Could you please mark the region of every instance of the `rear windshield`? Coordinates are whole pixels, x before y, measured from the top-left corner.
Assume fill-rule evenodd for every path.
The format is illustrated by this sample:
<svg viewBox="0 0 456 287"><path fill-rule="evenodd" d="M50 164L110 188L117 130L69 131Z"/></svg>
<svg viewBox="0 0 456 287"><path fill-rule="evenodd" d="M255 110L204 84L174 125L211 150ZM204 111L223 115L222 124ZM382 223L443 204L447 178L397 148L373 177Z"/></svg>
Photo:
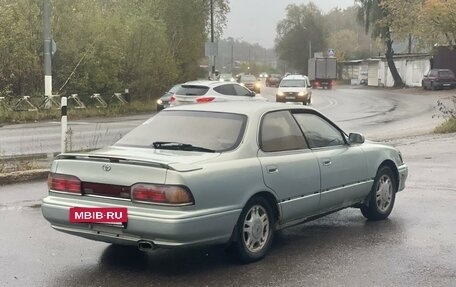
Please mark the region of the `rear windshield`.
<svg viewBox="0 0 456 287"><path fill-rule="evenodd" d="M206 93L209 89L210 88L206 86L190 85L183 85L177 90L176 94L179 95L185 95L200 96L206 94Z"/></svg>
<svg viewBox="0 0 456 287"><path fill-rule="evenodd" d="M236 148L239 144L244 133L247 117L239 114L198 111L162 111L126 135L115 144L117 146L128 146L146 148L153 148L153 142L174 142L196 146L220 152L231 150Z"/></svg>
<svg viewBox="0 0 456 287"><path fill-rule="evenodd" d="M305 81L303 80L282 80L280 84L280 87L305 87Z"/></svg>
<svg viewBox="0 0 456 287"><path fill-rule="evenodd" d="M439 71L439 77L444 78L454 78L454 76L453 72L448 70L449 71Z"/></svg>
<svg viewBox="0 0 456 287"><path fill-rule="evenodd" d="M255 76L242 76L241 79L241 81L256 81L256 80Z"/></svg>

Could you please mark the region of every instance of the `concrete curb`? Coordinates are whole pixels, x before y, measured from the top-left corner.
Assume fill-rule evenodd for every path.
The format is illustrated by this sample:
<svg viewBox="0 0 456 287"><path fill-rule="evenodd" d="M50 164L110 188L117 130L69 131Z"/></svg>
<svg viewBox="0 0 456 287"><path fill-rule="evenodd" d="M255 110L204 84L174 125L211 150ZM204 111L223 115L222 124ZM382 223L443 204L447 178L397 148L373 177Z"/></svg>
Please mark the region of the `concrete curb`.
<svg viewBox="0 0 456 287"><path fill-rule="evenodd" d="M6 173L0 173L0 185L3 185L15 183L27 181L47 178L49 171L49 169L34 169L36 170L18 171Z"/></svg>

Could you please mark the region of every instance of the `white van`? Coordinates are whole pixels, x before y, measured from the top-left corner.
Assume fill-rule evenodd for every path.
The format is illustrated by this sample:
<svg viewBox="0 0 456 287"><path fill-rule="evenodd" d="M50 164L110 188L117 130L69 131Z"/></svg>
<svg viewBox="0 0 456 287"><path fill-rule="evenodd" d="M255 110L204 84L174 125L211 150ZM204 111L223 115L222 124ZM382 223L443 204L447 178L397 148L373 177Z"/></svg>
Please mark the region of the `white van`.
<svg viewBox="0 0 456 287"><path fill-rule="evenodd" d="M290 75L283 78L280 83L277 91L276 98L276 102L301 102L305 105L311 104L311 99L312 91L310 82L307 76L299 75Z"/></svg>

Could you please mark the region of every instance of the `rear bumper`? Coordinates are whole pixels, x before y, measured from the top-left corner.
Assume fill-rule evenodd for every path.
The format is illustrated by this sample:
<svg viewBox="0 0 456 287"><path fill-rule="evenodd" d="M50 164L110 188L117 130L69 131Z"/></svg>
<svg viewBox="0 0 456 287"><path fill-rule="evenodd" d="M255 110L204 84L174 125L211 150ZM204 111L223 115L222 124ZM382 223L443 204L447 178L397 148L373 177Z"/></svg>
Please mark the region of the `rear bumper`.
<svg viewBox="0 0 456 287"><path fill-rule="evenodd" d="M294 96L293 98L285 96L276 96L276 102L308 102L310 95L308 94L304 96Z"/></svg>
<svg viewBox="0 0 456 287"><path fill-rule="evenodd" d="M133 207L128 207L128 223L124 226L115 226L95 224L79 223L69 223L69 210L72 206L65 201L60 201L59 197L49 196L43 199L42 210L43 216L49 221L54 229L67 233L89 239L111 243L127 245L135 245L141 240L152 241L156 246L163 247L183 247L188 246L226 243L230 240L233 229L242 210L232 210L201 215L196 215L189 211L187 215L181 213L180 215L165 216L150 212L144 212L144 207L140 210ZM84 205L78 204L78 206L90 207L101 207L91 202L87 202Z"/></svg>
<svg viewBox="0 0 456 287"><path fill-rule="evenodd" d="M437 87L443 88L446 87L456 87L456 82L434 82L434 85Z"/></svg>

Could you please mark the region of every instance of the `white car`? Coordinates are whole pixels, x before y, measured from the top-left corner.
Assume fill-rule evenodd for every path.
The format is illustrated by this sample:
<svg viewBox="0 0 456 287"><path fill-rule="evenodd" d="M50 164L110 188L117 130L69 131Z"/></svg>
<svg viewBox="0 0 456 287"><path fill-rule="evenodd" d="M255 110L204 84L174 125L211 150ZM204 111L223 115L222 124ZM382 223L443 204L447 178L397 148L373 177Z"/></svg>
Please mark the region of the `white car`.
<svg viewBox="0 0 456 287"><path fill-rule="evenodd" d="M263 97L237 83L231 82L205 81L193 81L182 84L181 86L171 98L170 102L170 106L176 106L188 104L192 104L225 101L245 101L258 100L265 101L267 100Z"/></svg>
<svg viewBox="0 0 456 287"><path fill-rule="evenodd" d="M307 105L311 104L311 99L312 93L311 84L307 76L299 75L290 75L283 78L280 83L277 91L276 98L276 102L302 102L302 104Z"/></svg>

